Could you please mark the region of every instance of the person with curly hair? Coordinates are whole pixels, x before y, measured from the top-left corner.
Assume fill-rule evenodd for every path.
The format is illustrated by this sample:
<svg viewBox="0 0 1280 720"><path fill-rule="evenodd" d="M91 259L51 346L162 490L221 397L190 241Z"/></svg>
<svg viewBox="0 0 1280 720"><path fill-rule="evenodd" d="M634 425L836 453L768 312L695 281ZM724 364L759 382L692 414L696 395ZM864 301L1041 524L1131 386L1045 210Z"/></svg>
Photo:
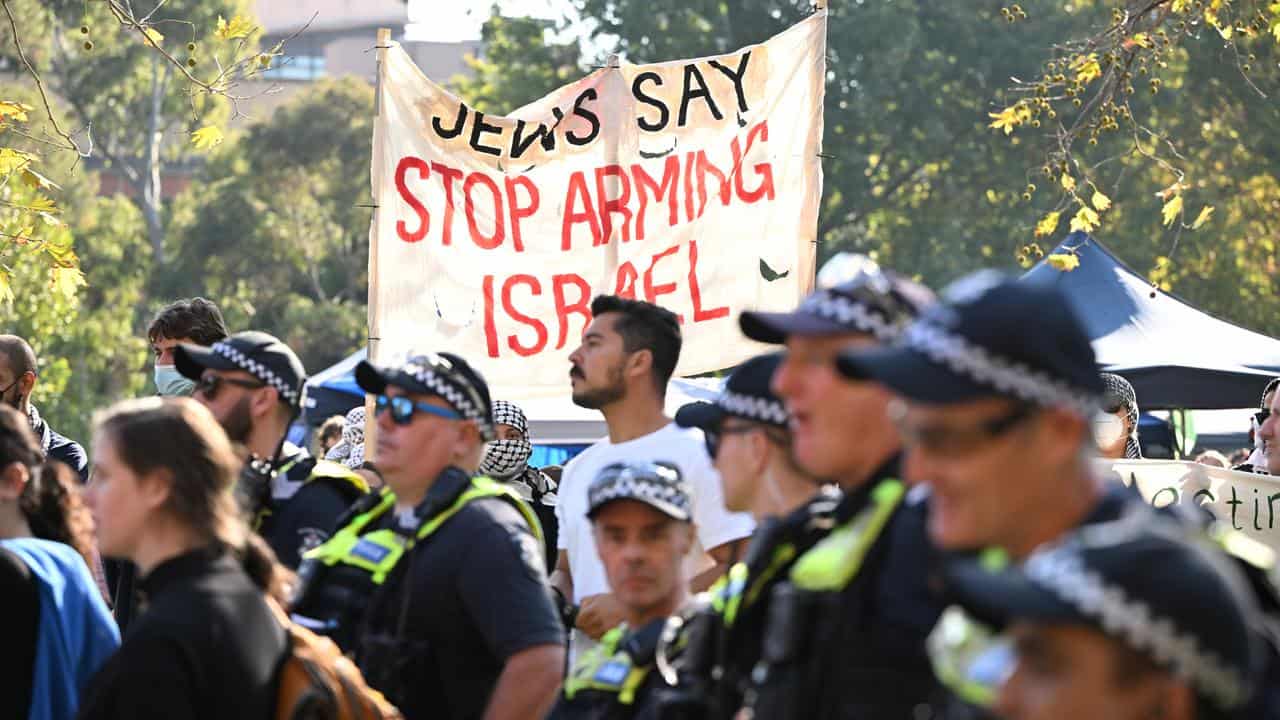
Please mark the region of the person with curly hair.
<svg viewBox="0 0 1280 720"><path fill-rule="evenodd" d="M69 719L76 715L79 697L91 676L120 645L119 633L89 568L94 562L93 523L71 471L64 463L46 458L24 415L9 407L0 407L0 597L4 598L7 619L5 641L9 671L0 683L0 717L39 720Z"/></svg>

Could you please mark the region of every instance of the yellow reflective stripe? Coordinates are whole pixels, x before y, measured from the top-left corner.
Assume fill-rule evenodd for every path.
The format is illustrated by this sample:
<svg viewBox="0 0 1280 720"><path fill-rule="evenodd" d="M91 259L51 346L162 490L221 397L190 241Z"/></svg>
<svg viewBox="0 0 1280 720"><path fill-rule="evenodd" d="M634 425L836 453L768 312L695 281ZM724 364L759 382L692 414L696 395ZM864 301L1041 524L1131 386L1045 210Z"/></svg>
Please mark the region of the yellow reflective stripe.
<svg viewBox="0 0 1280 720"><path fill-rule="evenodd" d="M905 495L905 488L898 480L884 480L871 492L872 506L858 514L852 521L836 529L797 560L791 571L791 579L799 589L814 591L837 591L848 585L856 575L870 548L881 533Z"/></svg>
<svg viewBox="0 0 1280 720"><path fill-rule="evenodd" d="M589 650L580 658L564 682L564 698L571 700L581 691L593 689L612 692L618 690L620 686L600 683L594 679L601 666L614 659L617 647L626 630L626 624L624 623L605 633L598 644Z"/></svg>
<svg viewBox="0 0 1280 720"><path fill-rule="evenodd" d="M618 698L619 702L624 705L630 705L634 702L636 693L651 669L647 667L633 667L628 674L622 685Z"/></svg>
<svg viewBox="0 0 1280 720"><path fill-rule="evenodd" d="M721 613L726 627L732 627L735 622L742 603L742 597L748 578L748 567L743 563L738 563L731 567L729 573L724 577L728 581L722 586L718 597L721 601L721 607L717 608Z"/></svg>
<svg viewBox="0 0 1280 720"><path fill-rule="evenodd" d="M790 562L796 557L796 547L789 543L776 548L769 564L752 583L750 588L746 594L745 603L748 606L754 605L763 591L771 580Z"/></svg>
<svg viewBox="0 0 1280 720"><path fill-rule="evenodd" d="M395 502L395 495L389 491L384 491L382 499L374 508L354 518L346 525L333 534L329 539L320 545L304 553L303 558L318 560L330 566L346 558L359 540L361 532L366 526L393 506Z"/></svg>
<svg viewBox="0 0 1280 720"><path fill-rule="evenodd" d="M416 536L418 540L422 540L432 534L444 523L459 512L468 503L476 499L488 497L501 497L513 503L529 525L531 530L539 542L543 542L542 530L536 516L516 493L506 486L486 477L477 477L472 479L472 487L460 495L456 501L449 508L433 517L419 529Z"/></svg>
<svg viewBox="0 0 1280 720"><path fill-rule="evenodd" d="M370 489L364 478L342 464L326 460L318 460L313 468L308 480L319 478L327 478L341 481L350 485L361 495L368 493ZM281 473L286 472L282 468Z"/></svg>

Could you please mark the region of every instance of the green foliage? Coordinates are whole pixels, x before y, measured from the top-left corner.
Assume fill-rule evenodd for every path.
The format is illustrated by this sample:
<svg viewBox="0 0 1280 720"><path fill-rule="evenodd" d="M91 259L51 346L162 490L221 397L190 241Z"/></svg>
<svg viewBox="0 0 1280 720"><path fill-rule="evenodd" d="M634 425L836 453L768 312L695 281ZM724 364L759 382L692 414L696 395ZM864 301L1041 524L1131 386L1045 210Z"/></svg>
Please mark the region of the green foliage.
<svg viewBox="0 0 1280 720"><path fill-rule="evenodd" d="M505 114L530 101L540 98L560 86L576 80L583 73L578 64L579 50L576 44L551 42L545 37L552 28L552 23L534 18L513 18L500 16L496 11L485 23L482 30L484 49L483 58L466 58L472 75L453 78L451 86L474 107L484 112Z"/></svg>
<svg viewBox="0 0 1280 720"><path fill-rule="evenodd" d="M161 296L204 294L220 303L231 328L260 328L275 333L292 345L309 369L318 370L352 352L364 339L369 210L355 206L369 197L367 172L353 171L368 165L371 152L373 91L366 83L353 79L323 81L307 87L272 115L214 152L202 177L176 202L171 228L173 261L170 271L157 281Z"/></svg>

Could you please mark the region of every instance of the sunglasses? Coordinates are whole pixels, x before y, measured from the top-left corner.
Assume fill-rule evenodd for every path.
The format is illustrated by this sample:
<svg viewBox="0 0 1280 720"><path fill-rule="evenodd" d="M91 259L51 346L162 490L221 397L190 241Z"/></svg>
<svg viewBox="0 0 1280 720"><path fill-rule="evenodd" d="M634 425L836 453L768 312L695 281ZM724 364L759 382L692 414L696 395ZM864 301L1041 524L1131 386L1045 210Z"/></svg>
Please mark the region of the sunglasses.
<svg viewBox="0 0 1280 720"><path fill-rule="evenodd" d="M199 393L206 399L211 401L215 399L223 385L231 385L248 389L260 389L267 386L261 382L220 376L215 374L207 374L201 376L194 386L194 392Z"/></svg>
<svg viewBox="0 0 1280 720"><path fill-rule="evenodd" d="M1021 404L1005 415L982 421L966 427L958 427L939 424L931 425L916 425L906 421L906 405L896 401L890 408L890 417L897 428L904 444L910 447L922 447L934 454L962 455L974 450L984 443L1007 433L1035 413L1036 407L1030 404Z"/></svg>
<svg viewBox="0 0 1280 720"><path fill-rule="evenodd" d="M452 420L462 419L461 415L450 409L416 401L404 396L391 397L383 395L376 398L377 413L380 414L389 407L392 421L399 425L407 425L411 423L415 413L420 412Z"/></svg>
<svg viewBox="0 0 1280 720"><path fill-rule="evenodd" d="M1271 409L1264 409L1257 412L1253 415L1258 427L1260 427L1268 420L1271 415Z"/></svg>
<svg viewBox="0 0 1280 720"><path fill-rule="evenodd" d="M722 425L714 430L704 430L704 440L708 454L713 461L717 458L722 441L723 435L744 434L750 432L759 428L751 425L742 425L727 427Z"/></svg>

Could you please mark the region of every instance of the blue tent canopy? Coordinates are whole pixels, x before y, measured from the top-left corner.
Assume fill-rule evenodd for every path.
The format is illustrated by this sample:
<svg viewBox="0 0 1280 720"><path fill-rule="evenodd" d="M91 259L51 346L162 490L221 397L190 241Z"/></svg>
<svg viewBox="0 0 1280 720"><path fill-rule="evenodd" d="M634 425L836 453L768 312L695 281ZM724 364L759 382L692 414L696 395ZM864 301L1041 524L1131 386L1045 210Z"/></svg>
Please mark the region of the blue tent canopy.
<svg viewBox="0 0 1280 720"><path fill-rule="evenodd" d="M1083 233L1072 233L1052 252L1075 254L1080 260L1078 268L1064 273L1041 261L1023 276L1024 280L1054 284L1064 291L1091 338L1100 366L1124 377L1134 385L1141 409L1219 409L1255 407L1269 378L1280 374L1280 341L1217 318L1172 295L1159 290L1113 255L1103 244Z"/></svg>

